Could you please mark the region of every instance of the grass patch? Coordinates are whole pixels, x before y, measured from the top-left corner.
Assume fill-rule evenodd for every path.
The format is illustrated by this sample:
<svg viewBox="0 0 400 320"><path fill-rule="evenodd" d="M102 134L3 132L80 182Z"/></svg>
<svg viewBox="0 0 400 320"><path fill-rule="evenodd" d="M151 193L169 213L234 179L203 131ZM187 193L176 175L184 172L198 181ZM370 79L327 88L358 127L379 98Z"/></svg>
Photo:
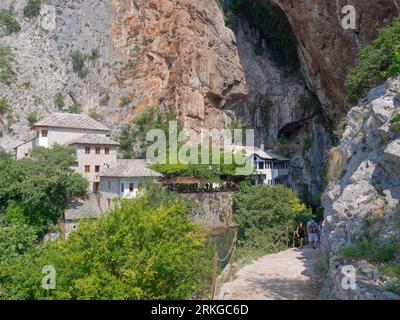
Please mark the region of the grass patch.
<svg viewBox="0 0 400 320"><path fill-rule="evenodd" d="M19 22L14 18L13 13L14 9L11 5L8 10L0 10L0 27L2 27L6 33L6 34L10 34L19 32L21 30L21 26Z"/></svg>
<svg viewBox="0 0 400 320"><path fill-rule="evenodd" d="M391 239L384 241L380 240L376 238L372 238L365 241L361 241L357 242L351 246L341 249L339 254L346 258L357 259L361 259L363 258L376 263L382 263L389 262L395 259L396 255L399 250L399 245L395 239Z"/></svg>

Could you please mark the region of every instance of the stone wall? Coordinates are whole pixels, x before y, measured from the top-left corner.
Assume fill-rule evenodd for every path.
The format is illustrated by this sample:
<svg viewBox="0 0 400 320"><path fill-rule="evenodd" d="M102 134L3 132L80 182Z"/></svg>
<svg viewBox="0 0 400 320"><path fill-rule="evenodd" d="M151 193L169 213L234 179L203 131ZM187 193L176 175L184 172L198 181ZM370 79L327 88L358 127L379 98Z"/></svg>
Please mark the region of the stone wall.
<svg viewBox="0 0 400 320"><path fill-rule="evenodd" d="M191 209L191 213L193 217L193 221L211 229L224 228L231 226L233 226L233 200L234 192L216 192L212 193L189 193L179 195L183 198L190 201L193 205Z"/></svg>

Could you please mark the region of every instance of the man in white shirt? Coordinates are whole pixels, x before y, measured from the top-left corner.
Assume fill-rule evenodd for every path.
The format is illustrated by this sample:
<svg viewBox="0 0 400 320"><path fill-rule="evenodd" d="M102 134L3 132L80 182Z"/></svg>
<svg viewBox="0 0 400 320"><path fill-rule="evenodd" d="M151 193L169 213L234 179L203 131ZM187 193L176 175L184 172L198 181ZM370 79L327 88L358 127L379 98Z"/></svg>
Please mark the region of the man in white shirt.
<svg viewBox="0 0 400 320"><path fill-rule="evenodd" d="M317 244L319 240L318 233L318 226L316 222L312 219L307 223L307 230L308 240L313 248L314 249L316 249L316 244Z"/></svg>

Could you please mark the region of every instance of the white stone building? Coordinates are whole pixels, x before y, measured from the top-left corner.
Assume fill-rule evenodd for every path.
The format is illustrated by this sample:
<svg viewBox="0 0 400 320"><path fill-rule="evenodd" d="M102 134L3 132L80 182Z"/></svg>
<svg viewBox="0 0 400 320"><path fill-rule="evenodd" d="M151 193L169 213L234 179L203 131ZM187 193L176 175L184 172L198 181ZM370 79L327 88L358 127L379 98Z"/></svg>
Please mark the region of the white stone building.
<svg viewBox="0 0 400 320"><path fill-rule="evenodd" d="M69 141L79 138L87 134L93 134L105 138L110 134L110 129L105 126L101 123L84 114L58 113L54 113L34 124L32 129L36 135L30 140L21 144L14 148L16 157L17 160L29 155L30 150L35 147L52 147L54 144L67 145Z"/></svg>
<svg viewBox="0 0 400 320"><path fill-rule="evenodd" d="M70 208L64 213L64 234L67 236L76 228L82 219L96 219L111 209L123 199L131 199L137 197L146 187L149 183L162 176L162 175L148 168L147 160L131 159L117 159L115 165L103 171L99 174L100 178L100 186L97 193L89 195L88 199L83 201L78 199L72 203Z"/></svg>
<svg viewBox="0 0 400 320"><path fill-rule="evenodd" d="M252 177L253 182L257 185L259 184L276 185L280 184L287 185L289 174L290 159L275 154L270 151L266 151L261 148L255 147L247 147L235 146L234 149L238 152L243 152L246 156L250 158L251 162L255 166L255 171Z"/></svg>

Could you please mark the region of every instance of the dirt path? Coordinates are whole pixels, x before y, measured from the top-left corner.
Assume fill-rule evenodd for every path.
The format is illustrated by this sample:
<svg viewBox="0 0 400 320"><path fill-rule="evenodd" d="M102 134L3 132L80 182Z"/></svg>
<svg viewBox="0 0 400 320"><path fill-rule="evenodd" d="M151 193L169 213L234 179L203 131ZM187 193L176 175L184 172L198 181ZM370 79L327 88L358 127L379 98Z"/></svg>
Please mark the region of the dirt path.
<svg viewBox="0 0 400 320"><path fill-rule="evenodd" d="M275 254L265 256L241 268L234 277L234 280L223 285L218 296L219 299L258 300L313 300L318 299L318 290L319 292L318 278L314 271L314 264L319 258L322 252L318 249L314 250L309 248L302 249L304 250L293 249Z"/></svg>

